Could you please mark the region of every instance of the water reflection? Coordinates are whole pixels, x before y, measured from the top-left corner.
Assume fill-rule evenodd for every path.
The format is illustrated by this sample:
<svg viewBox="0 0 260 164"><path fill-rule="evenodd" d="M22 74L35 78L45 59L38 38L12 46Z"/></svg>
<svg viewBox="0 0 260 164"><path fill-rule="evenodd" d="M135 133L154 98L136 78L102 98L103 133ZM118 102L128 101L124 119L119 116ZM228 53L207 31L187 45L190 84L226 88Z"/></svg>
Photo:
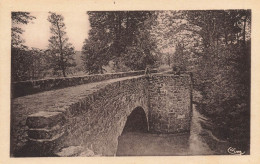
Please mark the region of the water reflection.
<svg viewBox="0 0 260 164"><path fill-rule="evenodd" d="M119 139L118 149L116 155L119 156L126 156L124 155L133 156L152 156L152 155L156 156L179 155L186 155L189 148L189 144L188 143L189 139L189 135L173 135L159 134L155 134L136 132L125 132Z"/></svg>

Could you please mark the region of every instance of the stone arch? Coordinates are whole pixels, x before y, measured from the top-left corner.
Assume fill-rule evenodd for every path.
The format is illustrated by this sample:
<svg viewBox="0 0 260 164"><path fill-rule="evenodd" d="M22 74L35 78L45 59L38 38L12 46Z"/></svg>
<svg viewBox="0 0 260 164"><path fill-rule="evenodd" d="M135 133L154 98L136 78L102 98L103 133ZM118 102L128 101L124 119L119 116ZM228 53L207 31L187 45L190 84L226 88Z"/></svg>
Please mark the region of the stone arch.
<svg viewBox="0 0 260 164"><path fill-rule="evenodd" d="M146 111L143 107L139 106L136 106L127 117L124 123L124 125L119 136L117 138L118 143L117 144L117 148L116 153L117 155L119 150L120 138L121 138L123 134L130 132L148 132L149 128L148 121L148 115Z"/></svg>

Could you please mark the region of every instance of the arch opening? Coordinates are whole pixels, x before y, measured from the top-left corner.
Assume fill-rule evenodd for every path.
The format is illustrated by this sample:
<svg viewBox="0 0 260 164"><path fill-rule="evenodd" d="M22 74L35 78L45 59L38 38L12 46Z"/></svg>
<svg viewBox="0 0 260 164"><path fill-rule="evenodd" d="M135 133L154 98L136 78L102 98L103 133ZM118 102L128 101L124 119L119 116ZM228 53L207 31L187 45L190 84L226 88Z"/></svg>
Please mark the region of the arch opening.
<svg viewBox="0 0 260 164"><path fill-rule="evenodd" d="M147 132L148 130L148 123L144 109L142 107L138 107L134 109L128 117L123 130L122 133L123 134L127 132Z"/></svg>
<svg viewBox="0 0 260 164"><path fill-rule="evenodd" d="M124 128L121 134L118 138L118 144L117 149L116 156L119 156L130 155L129 151L131 152L132 150L132 146L130 146L134 143L138 143L136 141L136 135L138 136L145 133L148 134L148 123L145 111L144 110L142 107L136 107L127 118Z"/></svg>

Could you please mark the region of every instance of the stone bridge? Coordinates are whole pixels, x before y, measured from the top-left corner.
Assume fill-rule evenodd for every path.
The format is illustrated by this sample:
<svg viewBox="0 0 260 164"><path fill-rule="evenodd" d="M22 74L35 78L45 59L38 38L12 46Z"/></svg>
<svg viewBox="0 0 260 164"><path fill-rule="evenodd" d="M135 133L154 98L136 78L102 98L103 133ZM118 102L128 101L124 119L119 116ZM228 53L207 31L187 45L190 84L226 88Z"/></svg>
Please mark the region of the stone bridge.
<svg viewBox="0 0 260 164"><path fill-rule="evenodd" d="M84 151L88 150L87 156L95 155L108 156L112 156L116 154L118 142L118 138L121 134L123 130L128 117L134 109L142 110L146 117L148 128L148 132L155 133L180 133L189 132L192 112L191 97L192 99L192 84L190 74L172 75L174 74L152 73L146 76L143 71L137 71L135 72L95 75L80 77L64 78L12 83L11 123L11 155L16 156L49 156L53 155L62 156L84 155ZM71 148L75 148L72 152L67 150Z"/></svg>

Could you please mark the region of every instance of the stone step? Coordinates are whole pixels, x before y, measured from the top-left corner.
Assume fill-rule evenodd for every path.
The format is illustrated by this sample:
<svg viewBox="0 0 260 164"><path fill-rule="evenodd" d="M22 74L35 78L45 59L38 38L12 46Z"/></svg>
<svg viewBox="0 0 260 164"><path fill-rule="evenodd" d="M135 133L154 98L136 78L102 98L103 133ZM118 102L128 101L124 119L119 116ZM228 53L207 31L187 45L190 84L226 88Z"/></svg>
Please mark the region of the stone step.
<svg viewBox="0 0 260 164"><path fill-rule="evenodd" d="M41 128L52 127L56 125L60 122L64 120L64 116L62 112L54 112L42 111L34 114L32 114L27 117L26 124L29 128Z"/></svg>
<svg viewBox="0 0 260 164"><path fill-rule="evenodd" d="M63 133L65 131L65 127L61 125L58 124L53 127L49 128L32 128L28 130L28 137L34 139L51 139L57 135Z"/></svg>
<svg viewBox="0 0 260 164"><path fill-rule="evenodd" d="M28 137L28 146L30 150L31 151L37 156L49 156L53 154L53 152L54 152L59 149L60 145L64 142L64 136L66 136L66 132L63 132L56 135L49 139L35 139Z"/></svg>

